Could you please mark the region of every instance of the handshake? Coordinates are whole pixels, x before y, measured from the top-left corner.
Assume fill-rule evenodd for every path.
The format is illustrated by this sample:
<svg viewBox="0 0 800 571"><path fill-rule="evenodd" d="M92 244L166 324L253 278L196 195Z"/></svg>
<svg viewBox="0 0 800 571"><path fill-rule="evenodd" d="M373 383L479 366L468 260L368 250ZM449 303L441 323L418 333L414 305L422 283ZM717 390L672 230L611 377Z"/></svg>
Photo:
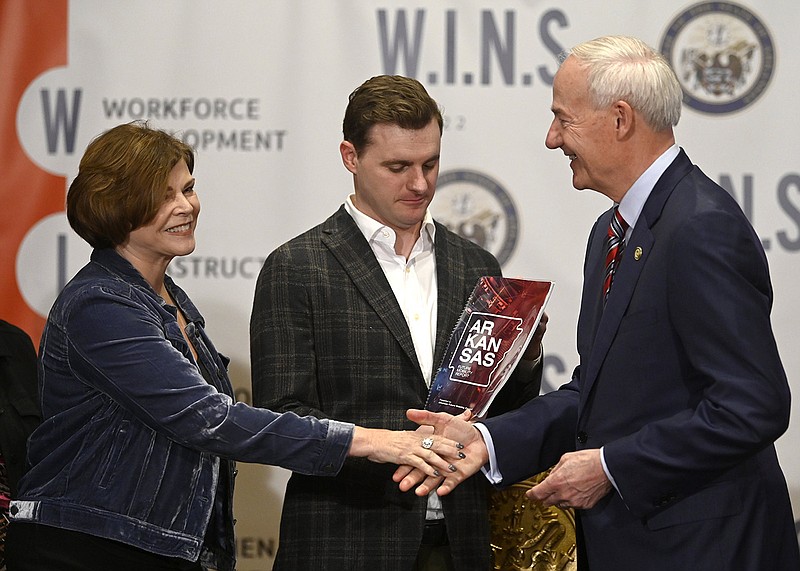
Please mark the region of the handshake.
<svg viewBox="0 0 800 571"><path fill-rule="evenodd" d="M424 496L435 490L440 497L448 494L462 482L489 463L489 451L481 433L470 421L472 415L468 410L456 417L446 413L411 409L407 411L407 418L421 426L415 431L396 431L356 427L349 455L366 457L373 462L394 463L399 465L392 477L403 492L414 489L416 495ZM555 505L561 508L590 509L613 489L602 464L600 449L586 449L564 453L545 479L527 491L526 496L547 506Z"/></svg>
<svg viewBox="0 0 800 571"><path fill-rule="evenodd" d="M448 494L460 483L475 473L488 462L489 456L487 448L480 433L469 420L472 416L469 410L458 416L412 409L407 412L407 417L421 426L415 431L396 431L356 427L349 455L364 457L374 462L399 464L392 478L404 492L416 487L415 492L417 496L425 496L435 489L440 496Z"/></svg>

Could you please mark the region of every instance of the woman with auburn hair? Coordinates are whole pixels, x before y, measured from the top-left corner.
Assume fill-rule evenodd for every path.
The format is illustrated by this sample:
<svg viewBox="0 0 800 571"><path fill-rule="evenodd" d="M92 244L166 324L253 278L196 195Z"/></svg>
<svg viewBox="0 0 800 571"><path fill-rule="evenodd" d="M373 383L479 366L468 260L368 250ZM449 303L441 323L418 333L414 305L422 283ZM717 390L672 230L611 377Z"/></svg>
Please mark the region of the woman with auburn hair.
<svg viewBox="0 0 800 571"><path fill-rule="evenodd" d="M229 360L219 354L205 333L203 318L184 291L165 274L171 259L193 252L200 205L193 176L194 151L174 136L136 122L118 126L100 135L88 146L67 196L67 214L71 227L94 248L90 260L65 287L51 309L40 343L39 383L43 422L30 438L28 452L29 472L22 478L7 541L8 570L197 570L208 567L224 571L235 569L232 505L235 460L276 465L304 474L336 475L347 456L363 456L373 461L415 465L432 475L455 470L453 463L463 455L455 442L440 437L423 439L416 433L360 428L348 423L277 413L235 402L226 367Z"/></svg>

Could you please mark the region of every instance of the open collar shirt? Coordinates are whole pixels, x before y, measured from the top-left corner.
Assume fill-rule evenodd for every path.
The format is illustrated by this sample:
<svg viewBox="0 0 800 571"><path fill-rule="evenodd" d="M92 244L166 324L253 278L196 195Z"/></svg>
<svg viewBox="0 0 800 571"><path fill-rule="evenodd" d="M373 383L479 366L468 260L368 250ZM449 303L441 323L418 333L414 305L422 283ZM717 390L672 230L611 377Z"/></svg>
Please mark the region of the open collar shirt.
<svg viewBox="0 0 800 571"><path fill-rule="evenodd" d="M369 244L388 281L401 309L410 331L418 361L427 385L430 386L433 370L433 355L436 339L437 311L437 292L436 265L434 249L435 227L430 211L426 211L421 225L420 234L407 260L395 252L396 234L393 229L356 209L350 195L345 202L345 209L355 222ZM428 498L427 519L439 519L443 517L441 499L433 491Z"/></svg>

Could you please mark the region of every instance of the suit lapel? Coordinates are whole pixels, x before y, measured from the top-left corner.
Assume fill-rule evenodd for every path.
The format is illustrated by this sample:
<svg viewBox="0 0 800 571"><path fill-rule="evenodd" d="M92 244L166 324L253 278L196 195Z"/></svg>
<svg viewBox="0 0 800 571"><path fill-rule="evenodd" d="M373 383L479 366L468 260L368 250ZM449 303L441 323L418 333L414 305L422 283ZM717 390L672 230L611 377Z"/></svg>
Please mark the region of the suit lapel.
<svg viewBox="0 0 800 571"><path fill-rule="evenodd" d="M612 291L604 310L599 292L604 268L602 245L599 254L593 248L591 262L590 285L597 285L594 305L586 304L592 315L597 316L592 322L592 330L596 326L585 367L582 391L584 398L588 396L615 337L621 321L630 303L640 275L644 268L655 241L652 230L661 215L665 203L678 183L692 168L691 162L682 150L678 156L658 180L645 204L624 251L620 266L614 277ZM596 232L605 232L610 219L610 210L602 216ZM594 295L588 288L584 288L583 297Z"/></svg>
<svg viewBox="0 0 800 571"><path fill-rule="evenodd" d="M462 272L456 271L458 267L464 267L461 250L450 247L449 237L443 226L436 223L435 249L437 284L437 332L434 351L433 374L435 375L443 356L452 331L453 324L455 324L464 308L465 297L458 293L465 291L466 284Z"/></svg>
<svg viewBox="0 0 800 571"><path fill-rule="evenodd" d="M422 376L409 329L406 323L401 309L386 277L368 243L350 215L342 207L326 221L322 234L322 242L339 262L356 288L381 319Z"/></svg>

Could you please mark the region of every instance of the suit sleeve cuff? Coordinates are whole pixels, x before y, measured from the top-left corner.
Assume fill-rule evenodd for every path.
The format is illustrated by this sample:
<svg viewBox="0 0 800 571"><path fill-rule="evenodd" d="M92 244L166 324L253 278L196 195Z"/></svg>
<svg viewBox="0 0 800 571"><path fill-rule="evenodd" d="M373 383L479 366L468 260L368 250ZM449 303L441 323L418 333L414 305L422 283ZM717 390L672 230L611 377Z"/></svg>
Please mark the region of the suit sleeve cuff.
<svg viewBox="0 0 800 571"><path fill-rule="evenodd" d="M502 482L503 478L497 465L496 455L491 435L487 427L481 423L475 423L474 427L481 433L489 455L489 460L488 464L482 467L481 470L491 484L498 485Z"/></svg>
<svg viewBox="0 0 800 571"><path fill-rule="evenodd" d="M607 477L616 491L622 498L622 495L606 463L604 451L604 447L600 447L600 456L602 467Z"/></svg>

